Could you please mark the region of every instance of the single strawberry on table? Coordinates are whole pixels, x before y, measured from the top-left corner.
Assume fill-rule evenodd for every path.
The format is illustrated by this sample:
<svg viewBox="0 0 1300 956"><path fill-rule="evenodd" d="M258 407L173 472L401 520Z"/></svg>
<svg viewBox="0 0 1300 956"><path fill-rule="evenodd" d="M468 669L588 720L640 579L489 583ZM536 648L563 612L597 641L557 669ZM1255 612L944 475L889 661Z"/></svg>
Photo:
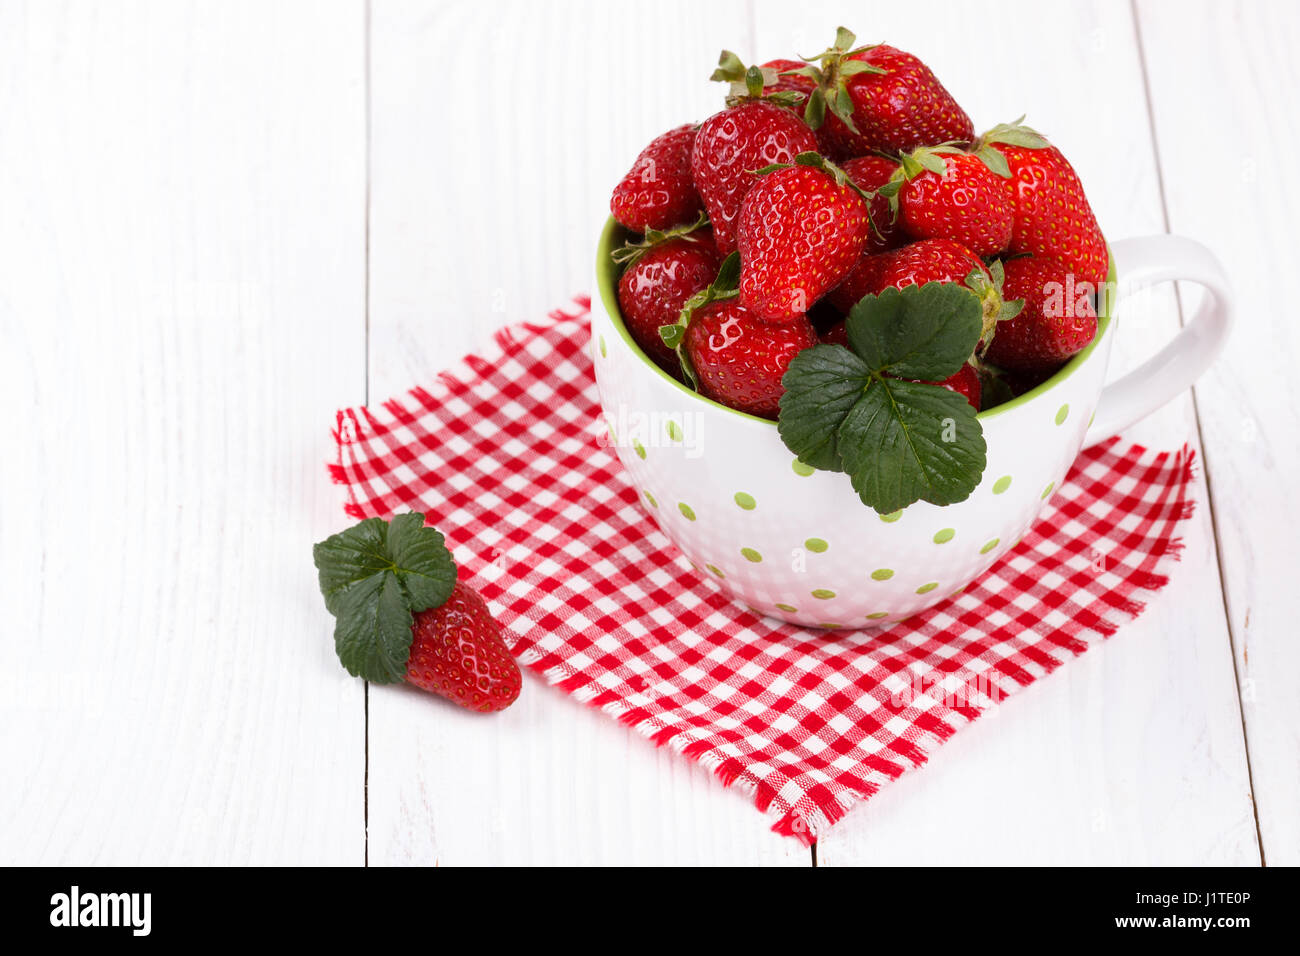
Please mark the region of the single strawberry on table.
<svg viewBox="0 0 1300 956"><path fill-rule="evenodd" d="M1099 289L1108 276L1109 256L1105 241L1076 172L1060 151L1039 134L1018 122L996 126L980 137L976 153L990 160L990 154L1001 157L1007 176L1003 181L1013 206L1013 225L1009 248L1010 252L1052 257L1074 270L1076 282L1088 282Z"/></svg>
<svg viewBox="0 0 1300 956"><path fill-rule="evenodd" d="M674 350L666 345L659 333L660 327L676 322L681 308L692 295L708 286L716 276L720 262L711 230L697 226L666 233L648 232L643 242L629 244L614 252L615 261L624 264L624 271L619 281L618 294L621 312L630 333L636 342L656 364L675 377L681 378L680 362Z"/></svg>
<svg viewBox="0 0 1300 956"><path fill-rule="evenodd" d="M505 709L517 699L522 685L521 673L483 599L467 585L457 580L457 569L439 531L425 525L424 514L410 513L394 516L390 522L372 517L313 546L313 555L327 609L336 619L334 634L336 653L348 672L373 683L408 682L474 711L489 712Z"/></svg>
<svg viewBox="0 0 1300 956"><path fill-rule="evenodd" d="M503 640L499 627L481 596L466 584L458 581L444 604L415 613L411 649L405 677L407 682L444 697L463 707L484 712L506 709L518 697L522 684L520 671Z"/></svg>
<svg viewBox="0 0 1300 956"><path fill-rule="evenodd" d="M816 137L799 116L765 96L762 76L758 77L756 89L750 72L751 92L743 97L732 97L734 103L705 121L699 128L690 160L691 175L713 227L719 252L724 256L735 250L737 222L744 197L759 178L754 171L769 165L791 163L798 153L817 150ZM728 55L725 50L721 62L726 62Z"/></svg>
<svg viewBox="0 0 1300 956"><path fill-rule="evenodd" d="M738 224L738 242L741 262L740 301L758 320L778 323L803 318L816 301L840 283L859 258L871 230L868 203L844 173L815 153L804 153L796 157L796 164L766 173L746 194Z"/></svg>
<svg viewBox="0 0 1300 956"><path fill-rule="evenodd" d="M1049 257L1026 257L1008 259L1005 264L1004 294L1025 300L1024 308L1017 316L998 323L996 333L984 356L993 364L1017 372L1038 372L1054 369L1087 346L1096 335L1098 324L1091 297L1091 287L1077 282L1070 267Z"/></svg>
<svg viewBox="0 0 1300 956"><path fill-rule="evenodd" d="M610 211L617 222L638 233L651 229L665 230L695 220L704 206L695 188L690 169L690 159L696 136L694 124L684 124L657 137L638 155L629 171L616 186L611 197Z"/></svg>
<svg viewBox="0 0 1300 956"><path fill-rule="evenodd" d="M802 73L815 85L805 104L805 118L839 159L860 156L876 151L899 153L947 142L968 143L974 136L972 121L921 59L886 44L857 46L854 34L841 26L832 47L809 60Z"/></svg>

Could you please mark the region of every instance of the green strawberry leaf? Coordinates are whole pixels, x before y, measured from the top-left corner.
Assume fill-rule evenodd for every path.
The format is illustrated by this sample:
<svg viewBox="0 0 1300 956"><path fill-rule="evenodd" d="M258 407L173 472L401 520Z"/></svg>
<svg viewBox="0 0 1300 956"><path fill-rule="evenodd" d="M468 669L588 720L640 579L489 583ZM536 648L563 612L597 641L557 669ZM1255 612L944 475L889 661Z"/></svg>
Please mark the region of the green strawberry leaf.
<svg viewBox="0 0 1300 956"><path fill-rule="evenodd" d="M921 499L942 505L965 499L978 484L985 466L985 443L976 413L963 396L935 384L957 373L972 354L982 334L982 310L979 296L956 283L930 283L863 297L845 319L849 346L819 345L795 355L785 375L777 430L784 443L802 462L822 470L847 472L862 501L885 515Z"/></svg>
<svg viewBox="0 0 1300 956"><path fill-rule="evenodd" d="M990 171L1002 178L1007 179L1012 178L1008 162L1001 152L989 145L983 145L976 151L976 155Z"/></svg>
<svg viewBox="0 0 1300 956"><path fill-rule="evenodd" d="M713 81L733 83L744 80L746 69L738 55L731 51L724 49L719 56L718 67L709 78Z"/></svg>
<svg viewBox="0 0 1300 956"><path fill-rule="evenodd" d="M404 679L412 641L413 616L395 574L390 571L382 571L372 576L362 579L343 593L339 601L334 634L336 652L340 661L349 673L374 683L397 683Z"/></svg>
<svg viewBox="0 0 1300 956"><path fill-rule="evenodd" d="M889 514L922 499L940 506L966 499L978 484L986 464L986 444L974 409L962 395L934 385L876 377L844 419L836 433L843 463L861 500L881 514Z"/></svg>
<svg viewBox="0 0 1300 956"><path fill-rule="evenodd" d="M410 648L413 613L441 605L450 595L456 581L456 567L439 531L424 524L424 514L410 513L393 517L391 524L378 518L368 519L313 546L313 556L327 609L336 617L335 644L339 659L350 673L376 683L391 683L403 680Z"/></svg>
<svg viewBox="0 0 1300 956"><path fill-rule="evenodd" d="M666 230L647 229L640 240L630 239L621 246L611 251L611 259L618 264L630 269L642 257L652 249L671 240L681 238L694 242L701 242L701 235L697 232L710 223L706 212L702 212L694 222L678 225Z"/></svg>
<svg viewBox="0 0 1300 956"><path fill-rule="evenodd" d="M826 102L825 95L820 85L810 94L805 107L804 120L811 129L816 130L820 128L824 122L826 109Z"/></svg>
<svg viewBox="0 0 1300 956"><path fill-rule="evenodd" d="M871 381L871 368L857 355L842 346L825 344L806 349L794 357L783 379L786 387L780 401L778 431L784 443L805 464L823 470L842 471L837 438L838 425L861 396Z"/></svg>
<svg viewBox="0 0 1300 956"><path fill-rule="evenodd" d="M982 311L978 297L971 291L955 283L932 282L925 285L885 289L880 295L863 297L851 310L846 320L846 332L851 347L873 372L885 373L897 378L941 381L956 373L970 356L982 330Z"/></svg>
<svg viewBox="0 0 1300 956"><path fill-rule="evenodd" d="M1048 141L1034 129L1023 125L1024 115L1011 123L998 124L979 137L978 144L981 148L990 144L999 143L1033 149L1045 148L1049 145Z"/></svg>

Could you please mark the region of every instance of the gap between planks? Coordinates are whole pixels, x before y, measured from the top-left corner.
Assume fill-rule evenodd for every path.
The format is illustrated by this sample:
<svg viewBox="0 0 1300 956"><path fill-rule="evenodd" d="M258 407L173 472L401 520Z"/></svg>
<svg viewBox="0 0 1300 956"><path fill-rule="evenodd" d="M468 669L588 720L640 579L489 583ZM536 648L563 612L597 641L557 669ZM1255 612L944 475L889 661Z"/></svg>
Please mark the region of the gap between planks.
<svg viewBox="0 0 1300 956"><path fill-rule="evenodd" d="M1241 693L1241 680L1237 662L1235 628L1228 607L1223 551L1220 542L1220 527L1215 505L1210 463L1203 434L1199 397L1194 383L1190 388L1197 439L1202 459L1202 469L1207 505L1214 537L1214 549L1219 576L1223 612L1233 669L1234 683L1240 720L1250 797L1261 866L1267 866L1266 855L1255 797L1249 733ZM1171 232L1171 225L1159 139L1154 116L1155 108L1152 96L1146 52L1136 0L1129 0L1129 4L1143 86L1144 100L1153 155L1163 225L1166 233ZM1181 287L1175 282L1174 292L1179 326L1186 327L1186 319Z"/></svg>

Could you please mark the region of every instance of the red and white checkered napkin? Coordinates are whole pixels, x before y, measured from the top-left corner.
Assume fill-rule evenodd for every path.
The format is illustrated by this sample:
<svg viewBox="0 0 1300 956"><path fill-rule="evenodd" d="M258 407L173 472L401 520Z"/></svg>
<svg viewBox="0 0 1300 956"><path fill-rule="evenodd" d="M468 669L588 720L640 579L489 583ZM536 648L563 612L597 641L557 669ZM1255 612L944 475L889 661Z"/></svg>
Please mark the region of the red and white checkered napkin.
<svg viewBox="0 0 1300 956"><path fill-rule="evenodd" d="M502 329L492 355L468 357L432 384L377 407L338 412L336 480L348 486L347 512L356 518L423 510L453 546L463 576L486 597L520 662L565 692L710 768L725 783L751 792L759 809L775 816L775 830L811 843L855 803L926 759L928 752L998 701L1089 648L1143 609L1134 593L1164 586L1161 564L1178 553L1177 524L1191 513L1192 456L1105 445L1085 452L1025 540L963 594L907 621L879 631L814 632L763 618L730 601L690 565L647 516L597 422L598 404L588 346L587 299L541 323Z"/></svg>

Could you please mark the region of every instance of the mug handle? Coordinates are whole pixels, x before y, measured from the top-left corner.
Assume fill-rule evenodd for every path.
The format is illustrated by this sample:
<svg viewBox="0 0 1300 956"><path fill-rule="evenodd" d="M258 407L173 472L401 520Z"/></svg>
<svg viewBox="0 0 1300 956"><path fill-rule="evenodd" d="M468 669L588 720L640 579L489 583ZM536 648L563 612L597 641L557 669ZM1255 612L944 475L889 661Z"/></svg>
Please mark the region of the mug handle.
<svg viewBox="0 0 1300 956"><path fill-rule="evenodd" d="M1233 321L1232 288L1219 260L1204 245L1182 236L1162 234L1121 240L1112 245L1119 285L1116 300L1140 287L1168 281L1185 280L1204 285L1208 293L1193 318L1156 355L1108 386L1101 393L1093 422L1085 435L1084 448L1104 441L1158 409L1188 387L1208 367L1223 346Z"/></svg>

